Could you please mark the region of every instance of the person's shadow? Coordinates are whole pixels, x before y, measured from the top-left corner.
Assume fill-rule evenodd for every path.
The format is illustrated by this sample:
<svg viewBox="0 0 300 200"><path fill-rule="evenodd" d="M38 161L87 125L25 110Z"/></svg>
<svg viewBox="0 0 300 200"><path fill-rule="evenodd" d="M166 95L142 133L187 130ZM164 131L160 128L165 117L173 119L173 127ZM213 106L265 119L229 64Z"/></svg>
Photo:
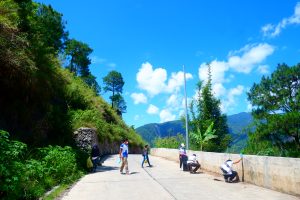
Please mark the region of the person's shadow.
<svg viewBox="0 0 300 200"><path fill-rule="evenodd" d="M118 170L119 168L120 167L106 166L101 165L103 166L98 166L96 170L96 172L102 172L109 171Z"/></svg>

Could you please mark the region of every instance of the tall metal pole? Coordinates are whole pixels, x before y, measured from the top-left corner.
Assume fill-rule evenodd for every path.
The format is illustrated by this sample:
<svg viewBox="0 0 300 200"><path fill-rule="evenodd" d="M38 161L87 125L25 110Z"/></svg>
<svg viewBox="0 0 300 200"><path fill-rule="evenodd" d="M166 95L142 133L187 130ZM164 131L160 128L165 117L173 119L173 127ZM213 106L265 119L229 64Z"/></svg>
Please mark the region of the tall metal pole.
<svg viewBox="0 0 300 200"><path fill-rule="evenodd" d="M189 141L188 126L188 115L187 104L187 100L186 85L186 79L185 68L183 64L184 81L184 85L185 99L185 115L186 121L185 119L186 123L186 148L188 151L189 147Z"/></svg>

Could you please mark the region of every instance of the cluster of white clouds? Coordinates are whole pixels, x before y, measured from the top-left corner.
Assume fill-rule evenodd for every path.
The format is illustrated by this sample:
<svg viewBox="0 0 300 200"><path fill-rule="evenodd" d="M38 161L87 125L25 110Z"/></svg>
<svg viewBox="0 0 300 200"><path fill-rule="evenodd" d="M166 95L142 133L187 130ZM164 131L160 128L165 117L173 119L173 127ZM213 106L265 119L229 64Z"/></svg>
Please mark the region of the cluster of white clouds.
<svg viewBox="0 0 300 200"><path fill-rule="evenodd" d="M183 96L179 93L184 84L184 71L173 72L169 78L168 77L167 70L161 67L155 68L148 62L144 62L141 66L136 76L137 84L138 82L138 88L147 93L133 93L130 95L133 100L134 104L146 104L149 98L152 98L160 94L166 94L171 96L165 101L166 106L160 110L157 106L150 103L146 111L149 115L158 115L160 118L160 122L175 120L177 115L173 113L180 113L182 108L182 102ZM192 74L186 72L186 80L189 80L193 78Z"/></svg>
<svg viewBox="0 0 300 200"><path fill-rule="evenodd" d="M230 82L235 78L235 75L240 73L244 74L248 74L254 71L260 74L269 74L269 66L263 63L267 57L273 54L275 47L267 43L249 44L238 50L229 52L226 60L218 60L216 59L209 63L211 68L212 82L212 90L215 96L221 100L221 108L222 112L227 112L232 110L239 100L239 96L250 90L241 84L231 88L227 88L223 85ZM184 83L184 72L180 71L171 73L171 76L168 78L167 70L161 67L155 69L149 62L145 62L141 66L136 76L137 83L139 89L146 93L132 93L131 96L135 104L147 104L150 100L152 98L159 94L166 94L170 96L165 100L165 105L161 109L150 103L146 111L148 115L156 115L160 117L160 122L171 121L184 114L184 99L180 91ZM281 31L289 25L296 24L300 24L300 2L298 2L293 15L287 18L282 19L278 24L268 24L262 27L263 36L274 37L279 35ZM207 63L201 63L198 69L198 73L199 79L206 83L208 78L208 67ZM252 106L246 99L245 102L248 111L251 111ZM192 74L186 72L186 80L189 80L193 78ZM193 97L195 99L200 95L196 92ZM138 120L140 116L136 115L135 119ZM191 103L191 98L189 98L187 102Z"/></svg>
<svg viewBox="0 0 300 200"><path fill-rule="evenodd" d="M180 71L176 73L172 73L168 81L167 78L167 70L161 67L153 70L153 66L148 62L144 63L143 63L136 76L137 82L140 89L144 90L152 97L161 93L169 93L178 92L183 85L184 83L184 72ZM186 80L192 79L193 77L190 73L186 73Z"/></svg>
<svg viewBox="0 0 300 200"><path fill-rule="evenodd" d="M294 10L294 14L291 16L287 18L282 19L279 23L275 24L267 24L262 27L262 29L261 29L264 35L264 36L269 37L275 37L279 35L283 29L290 25L295 24L300 24L300 2L298 2L295 7Z"/></svg>
<svg viewBox="0 0 300 200"><path fill-rule="evenodd" d="M229 83L234 77L233 73L226 77L227 74L231 72L247 74L251 73L255 67L257 67L257 71L262 74L268 73L268 65L260 65L264 60L274 52L275 49L276 48L266 43L259 44L253 44L245 46L239 50L230 52L227 60L223 61L213 60L209 65L211 66L212 84L212 88L213 92L216 97L221 98L221 108L223 112L229 111L231 107L235 105L236 98L244 92L244 86L239 85L234 88L227 89L224 87L224 83ZM202 63L199 68L199 78L205 82L207 81L208 77L208 67L207 63Z"/></svg>
<svg viewBox="0 0 300 200"><path fill-rule="evenodd" d="M241 85L235 86L237 87L226 89L223 84L230 82L234 77L233 72L248 74L253 71L256 66L258 72L264 74L268 72L268 66L260 64L275 51L276 48L266 43L262 43L258 44L247 45L239 50L230 52L227 60L221 61L215 60L210 63L212 79L212 89L215 96L221 99L221 110L224 112L229 111L235 104L238 97L245 92L245 87ZM170 73L172 75L168 78L167 70L161 67L155 68L148 62L142 64L136 76L137 83L139 89L146 93L133 93L130 95L133 100L134 104L146 104L150 101L149 99L154 98L156 95L163 94L169 95L165 102L165 106L161 109L150 103L146 111L148 115L155 115L159 116L161 122L174 120L184 113L184 100L183 95L179 92L184 85L184 72L182 71ZM199 79L204 81L204 84L207 81L208 67L207 63L203 63L199 66L198 73ZM192 74L186 72L186 80L189 80L193 78ZM198 97L196 93L193 98Z"/></svg>

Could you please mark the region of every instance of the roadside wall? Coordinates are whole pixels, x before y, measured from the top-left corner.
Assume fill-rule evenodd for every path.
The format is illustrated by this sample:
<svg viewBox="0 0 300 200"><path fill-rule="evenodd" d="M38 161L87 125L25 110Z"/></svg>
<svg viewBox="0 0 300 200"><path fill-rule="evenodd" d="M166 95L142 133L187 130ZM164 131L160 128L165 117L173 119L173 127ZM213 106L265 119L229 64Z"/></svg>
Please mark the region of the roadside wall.
<svg viewBox="0 0 300 200"><path fill-rule="evenodd" d="M239 173L240 180L260 186L274 190L286 193L295 195L300 196L300 158L292 158L276 157L264 156L244 155L243 159L244 160L237 164L233 168ZM218 153L195 151L187 151L188 155L195 153L201 165L202 169L216 173L221 174L220 167L226 160L230 158L234 161L240 158L239 154ZM151 148L151 155L156 156L162 157L167 159L175 161L179 161L178 151L177 149L155 148Z"/></svg>
<svg viewBox="0 0 300 200"><path fill-rule="evenodd" d="M89 154L90 154L91 150L93 144L97 144L99 148L100 153L101 157L102 155L111 154L117 154L119 151L119 149L121 142L112 142L107 140L101 141L100 141L98 137L97 130L93 128L81 127L74 132L74 140L77 146L78 147L82 150ZM139 147L134 146L130 146L130 153L141 153L141 148Z"/></svg>

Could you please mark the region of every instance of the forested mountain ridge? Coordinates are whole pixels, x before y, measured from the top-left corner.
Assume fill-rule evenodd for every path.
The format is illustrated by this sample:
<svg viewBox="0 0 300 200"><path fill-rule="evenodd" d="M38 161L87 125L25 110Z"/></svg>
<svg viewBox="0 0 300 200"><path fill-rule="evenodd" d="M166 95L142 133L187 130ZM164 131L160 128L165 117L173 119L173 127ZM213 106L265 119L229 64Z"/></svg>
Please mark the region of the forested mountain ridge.
<svg viewBox="0 0 300 200"><path fill-rule="evenodd" d="M185 129L182 121L180 120L174 120L176 121L172 121L159 124L160 123L153 123L144 125L140 127L136 128L136 130L143 138L145 140L153 146L153 142L156 137L162 137L175 136L179 133L183 135L185 138ZM243 130L248 127L247 126L251 124L253 119L250 113L243 112L238 114L230 115L227 118L227 123L229 128L229 132L232 137L233 140L231 146L233 146L238 145L239 149L245 145L246 143L247 137L247 133Z"/></svg>

